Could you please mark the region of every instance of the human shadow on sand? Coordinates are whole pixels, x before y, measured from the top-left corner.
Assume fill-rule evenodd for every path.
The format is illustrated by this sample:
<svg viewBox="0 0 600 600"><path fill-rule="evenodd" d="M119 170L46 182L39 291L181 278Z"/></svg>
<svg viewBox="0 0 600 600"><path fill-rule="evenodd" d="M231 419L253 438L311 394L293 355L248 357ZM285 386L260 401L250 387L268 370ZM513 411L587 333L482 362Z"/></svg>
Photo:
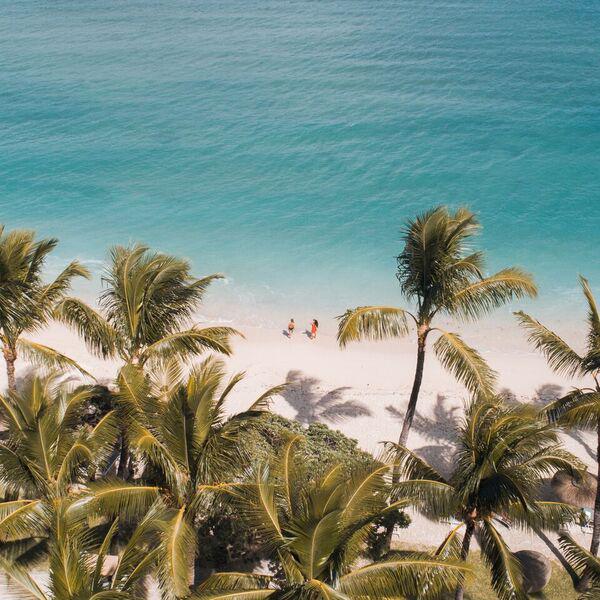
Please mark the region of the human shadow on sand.
<svg viewBox="0 0 600 600"><path fill-rule="evenodd" d="M320 381L316 378L304 375L301 371L292 370L287 373L286 381L287 385L281 395L296 412L295 420L307 425L319 421L326 421L334 424L345 419L367 416L371 416L371 411L363 403L353 400L344 399L344 394L352 388L346 387L340 387L325 392L320 386Z"/></svg>

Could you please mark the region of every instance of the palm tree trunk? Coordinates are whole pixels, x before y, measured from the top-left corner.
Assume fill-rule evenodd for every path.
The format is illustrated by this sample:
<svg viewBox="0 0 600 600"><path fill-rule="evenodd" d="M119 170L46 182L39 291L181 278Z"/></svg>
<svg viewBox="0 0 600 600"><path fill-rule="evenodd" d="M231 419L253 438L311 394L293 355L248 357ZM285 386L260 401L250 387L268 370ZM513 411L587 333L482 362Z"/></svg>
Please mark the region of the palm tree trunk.
<svg viewBox="0 0 600 600"><path fill-rule="evenodd" d="M17 357L16 352L7 346L5 345L3 348L3 353L6 365L8 388L9 392L16 392L15 364Z"/></svg>
<svg viewBox="0 0 600 600"><path fill-rule="evenodd" d="M422 380L424 368L426 339L429 329L427 325L421 325L418 330L418 343L417 358L415 374L406 414L404 418L403 425L399 439L399 445L406 446L408 435L411 427L415 412ZM386 527L381 550L382 556L390 551L393 534L394 525ZM395 485L399 480L399 468L395 466L393 472L392 481Z"/></svg>
<svg viewBox="0 0 600 600"><path fill-rule="evenodd" d="M570 577L574 588L580 585L580 579L578 574L571 566L557 547L548 537L542 529L535 527L534 530L538 537L542 540L557 559Z"/></svg>
<svg viewBox="0 0 600 600"><path fill-rule="evenodd" d="M122 434L121 447L117 472L117 477L118 477L124 480L128 480L130 475L129 463L130 461L130 455L127 438L124 432Z"/></svg>
<svg viewBox="0 0 600 600"><path fill-rule="evenodd" d="M466 530L463 539L460 556L462 561L466 561L469 553L471 540L475 529L475 522L470 518L467 522ZM464 587L462 584L457 587L455 594L455 600L463 600L464 594Z"/></svg>
<svg viewBox="0 0 600 600"><path fill-rule="evenodd" d="M600 484L597 487L594 506L593 523L593 529L592 538L590 546L590 553L597 557L600 542ZM579 583L575 588L579 591L585 591L590 588L591 580L591 573L586 568L581 577ZM600 418L597 424L597 469L598 481L600 481Z"/></svg>
<svg viewBox="0 0 600 600"><path fill-rule="evenodd" d="M590 552L595 556L597 556L600 543L600 484L597 487L594 506L593 525L593 533L590 548ZM600 419L597 426L597 469L598 481L600 481Z"/></svg>
<svg viewBox="0 0 600 600"><path fill-rule="evenodd" d="M406 446L409 432L413 421L423 376L425 356L426 339L429 330L427 326L421 325L418 331L418 343L416 369L412 389L399 440L399 445Z"/></svg>

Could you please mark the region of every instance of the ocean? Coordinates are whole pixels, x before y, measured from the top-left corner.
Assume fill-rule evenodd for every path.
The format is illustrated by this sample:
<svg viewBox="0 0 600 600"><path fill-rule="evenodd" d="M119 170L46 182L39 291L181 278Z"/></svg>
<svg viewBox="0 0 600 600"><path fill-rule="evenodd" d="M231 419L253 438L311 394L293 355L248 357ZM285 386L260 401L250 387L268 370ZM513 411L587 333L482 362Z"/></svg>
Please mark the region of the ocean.
<svg viewBox="0 0 600 600"><path fill-rule="evenodd" d="M197 275L218 271L228 276L207 298L212 316L264 325L340 314L349 306L376 303L402 303L395 277L395 257L401 250L400 232L405 219L436 204L465 205L479 213L484 229L476 244L489 253L489 270L517 264L532 272L540 285L540 297L531 311L547 317L583 317L577 274L586 274L600 295L600 3L595 0L513 2L494 0L419 1L361 0L280 1L268 0L172 1L2 0L0 4L0 220L8 227L29 227L62 240L48 269L54 272L69 259L80 258L99 274L109 245L142 241L155 248L190 258ZM77 291L92 296L99 286L99 278Z"/></svg>

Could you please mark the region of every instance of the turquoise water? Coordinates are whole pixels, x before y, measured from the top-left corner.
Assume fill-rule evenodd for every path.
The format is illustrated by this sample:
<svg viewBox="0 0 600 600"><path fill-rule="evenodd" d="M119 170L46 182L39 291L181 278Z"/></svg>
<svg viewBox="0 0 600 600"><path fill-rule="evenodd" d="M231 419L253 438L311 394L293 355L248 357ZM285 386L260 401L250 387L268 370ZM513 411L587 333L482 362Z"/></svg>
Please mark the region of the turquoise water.
<svg viewBox="0 0 600 600"><path fill-rule="evenodd" d="M218 314L255 320L336 315L349 305L398 300L394 272L402 220L436 203L465 204L479 212L485 229L478 243L490 252L490 269L517 263L534 272L541 286L540 311L564 312L578 297L576 274L585 272L600 290L600 3L595 0L504 2L493 0L438 2L331 0L315 2L235 1L1 1L0 6L0 220L11 227L28 226L62 238L53 269L72 256L82 258L98 271L108 245L137 239L191 259L198 274L222 270L230 278L211 297Z"/></svg>

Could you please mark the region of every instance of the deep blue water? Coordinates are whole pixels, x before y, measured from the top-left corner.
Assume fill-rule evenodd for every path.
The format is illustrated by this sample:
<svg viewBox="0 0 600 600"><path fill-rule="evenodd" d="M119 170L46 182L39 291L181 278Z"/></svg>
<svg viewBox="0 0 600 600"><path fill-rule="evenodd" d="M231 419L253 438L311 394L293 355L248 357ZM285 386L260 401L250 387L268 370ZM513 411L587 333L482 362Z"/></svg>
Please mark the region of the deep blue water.
<svg viewBox="0 0 600 600"><path fill-rule="evenodd" d="M136 240L191 258L198 274L223 270L231 279L211 297L224 315L240 309L246 318L298 314L334 315L350 305L399 300L394 273L403 219L437 203L465 204L478 211L485 228L478 244L490 252L490 269L516 263L534 272L541 286L540 311L566 311L578 296L576 277L581 271L600 289L600 3L595 0L502 2L497 0L438 2L373 0L271 1L128 1L0 0L0 219L10 227L27 226L62 239L53 268L75 255L98 268L108 245Z"/></svg>

